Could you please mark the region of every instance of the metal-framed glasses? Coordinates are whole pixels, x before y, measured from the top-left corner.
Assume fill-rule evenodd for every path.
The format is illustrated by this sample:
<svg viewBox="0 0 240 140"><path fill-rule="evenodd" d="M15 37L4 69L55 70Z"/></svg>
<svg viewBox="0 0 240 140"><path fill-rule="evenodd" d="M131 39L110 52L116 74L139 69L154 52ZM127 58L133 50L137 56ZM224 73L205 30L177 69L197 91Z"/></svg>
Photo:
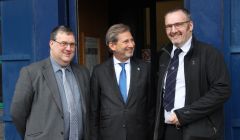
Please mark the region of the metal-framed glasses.
<svg viewBox="0 0 240 140"><path fill-rule="evenodd" d="M74 48L78 45L75 43L69 43L64 41L60 42L59 42L55 40L52 40L57 43L61 46L61 47L66 48L69 46L71 47L69 48Z"/></svg>
<svg viewBox="0 0 240 140"><path fill-rule="evenodd" d="M179 22L172 24L165 25L166 30L169 30L173 28L171 27L176 27L174 28L178 29L182 28L184 24L190 22L190 20L186 20L188 21Z"/></svg>

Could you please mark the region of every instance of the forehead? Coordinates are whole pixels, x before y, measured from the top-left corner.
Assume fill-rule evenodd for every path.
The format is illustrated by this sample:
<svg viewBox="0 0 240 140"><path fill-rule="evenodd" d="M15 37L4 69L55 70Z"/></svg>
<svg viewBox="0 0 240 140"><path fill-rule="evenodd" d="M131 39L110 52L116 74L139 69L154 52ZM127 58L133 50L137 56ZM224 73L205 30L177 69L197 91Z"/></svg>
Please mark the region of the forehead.
<svg viewBox="0 0 240 140"><path fill-rule="evenodd" d="M71 38L69 39L74 39L74 34L69 32L64 32L60 31L56 34L56 38L61 39L67 38L67 39Z"/></svg>
<svg viewBox="0 0 240 140"><path fill-rule="evenodd" d="M179 11L172 12L167 14L165 17L165 24L170 24L178 22L182 22L187 20L187 15L183 12L179 10Z"/></svg>
<svg viewBox="0 0 240 140"><path fill-rule="evenodd" d="M130 32L128 31L118 34L118 36L117 36L119 41L125 40L128 39L133 38Z"/></svg>

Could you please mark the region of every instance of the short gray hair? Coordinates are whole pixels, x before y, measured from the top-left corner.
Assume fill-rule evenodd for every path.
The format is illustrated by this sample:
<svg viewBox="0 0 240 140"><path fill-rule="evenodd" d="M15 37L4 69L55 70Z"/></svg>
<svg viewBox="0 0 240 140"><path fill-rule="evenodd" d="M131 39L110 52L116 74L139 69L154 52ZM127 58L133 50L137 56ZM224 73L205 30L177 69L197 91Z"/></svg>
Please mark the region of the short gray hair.
<svg viewBox="0 0 240 140"><path fill-rule="evenodd" d="M129 31L130 33L130 27L124 24L120 23L121 24L115 24L111 26L108 30L106 34L105 41L106 41L106 45L108 46L110 42L117 42L118 40L118 35L125 32Z"/></svg>

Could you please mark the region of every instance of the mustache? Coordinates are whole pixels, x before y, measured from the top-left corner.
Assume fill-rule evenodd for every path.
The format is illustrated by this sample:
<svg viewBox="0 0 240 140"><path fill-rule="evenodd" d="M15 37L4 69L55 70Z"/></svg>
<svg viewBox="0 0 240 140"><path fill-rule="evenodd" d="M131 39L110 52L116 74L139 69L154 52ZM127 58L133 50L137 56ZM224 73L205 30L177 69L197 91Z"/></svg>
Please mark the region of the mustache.
<svg viewBox="0 0 240 140"><path fill-rule="evenodd" d="M177 35L182 35L182 33L180 32L172 32L171 31L170 36L173 37Z"/></svg>

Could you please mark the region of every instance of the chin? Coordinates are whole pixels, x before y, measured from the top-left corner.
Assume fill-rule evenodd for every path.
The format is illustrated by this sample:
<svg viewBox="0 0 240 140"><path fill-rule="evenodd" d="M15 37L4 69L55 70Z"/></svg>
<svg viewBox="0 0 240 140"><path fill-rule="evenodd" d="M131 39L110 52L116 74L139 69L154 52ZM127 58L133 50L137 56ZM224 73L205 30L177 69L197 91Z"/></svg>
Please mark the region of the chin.
<svg viewBox="0 0 240 140"><path fill-rule="evenodd" d="M133 55L133 53L128 53L130 54L126 54L125 57L128 58L132 57Z"/></svg>

